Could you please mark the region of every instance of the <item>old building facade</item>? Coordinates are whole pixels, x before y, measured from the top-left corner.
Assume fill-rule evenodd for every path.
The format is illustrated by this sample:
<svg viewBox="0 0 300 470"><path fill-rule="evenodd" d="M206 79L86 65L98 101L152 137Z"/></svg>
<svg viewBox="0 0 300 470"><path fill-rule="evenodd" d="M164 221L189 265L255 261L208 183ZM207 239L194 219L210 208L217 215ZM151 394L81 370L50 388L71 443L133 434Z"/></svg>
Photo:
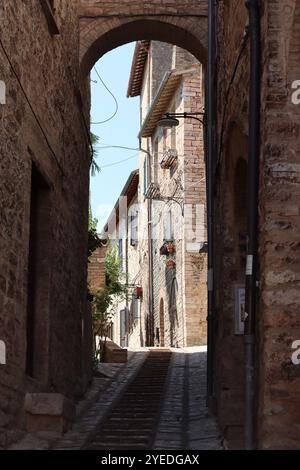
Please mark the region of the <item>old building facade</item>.
<svg viewBox="0 0 300 470"><path fill-rule="evenodd" d="M143 273L143 289L147 294L143 305L147 331L147 344L154 345L179 347L206 344L206 317L207 307L206 302L207 288L206 255L199 252L201 242L205 242L205 171L202 124L192 119L183 120L178 127L162 129L157 123L164 112L200 112L203 108L202 79L202 68L192 55L178 47L155 41L144 41L137 44L134 55L128 93L129 97L140 95L141 107L141 130L140 185L139 200L143 214L148 214L141 221L140 231L143 235L140 248L144 264Z"/></svg>
<svg viewBox="0 0 300 470"><path fill-rule="evenodd" d="M176 347L206 345L207 339L206 323L207 307L207 277L206 254L198 252L205 239L205 170L202 123L188 119L177 128L162 130L158 125L158 119L165 110L182 113L202 111L203 107L202 80L202 68L193 56L178 47L155 41L141 41L136 44L128 90L128 97L141 95L141 149L139 179L134 172L130 177L104 229L113 242L118 244L119 254L129 291L133 290L133 299L131 293L114 307L113 320L113 340L122 346L169 346ZM141 289L140 299L136 295L136 289ZM133 198L133 187L136 192Z"/></svg>
<svg viewBox="0 0 300 470"><path fill-rule="evenodd" d="M139 224L140 210L138 198L139 178L139 170L134 170L130 175L110 216L104 228L102 236L109 239L109 243L110 249L116 249L119 257L121 270L121 277L120 282L126 286L126 290L124 294L115 297L109 310L111 317L110 339L122 347L137 348L145 346L145 341L143 325L144 321L141 311L141 304L143 300L141 285L141 276L139 242Z"/></svg>
<svg viewBox="0 0 300 470"><path fill-rule="evenodd" d="M104 2L53 0L13 2L5 0L0 4L1 158L0 332L1 350L5 344L6 356L0 365L0 447L5 447L16 437L14 429L23 427L23 404L26 391L60 392L71 398L82 393L85 388L89 373L82 360L84 348L82 328L87 310L86 289L86 255L88 208L89 141L88 135L89 95L88 74L93 64L106 52L129 41L142 40L165 41L186 49L207 68L208 22L208 1L190 0L153 2L108 0ZM299 449L299 366L292 358L294 342L300 339L299 312L299 124L300 109L295 92L299 78L299 0L266 0L255 2L260 8L261 44L261 134L259 196L257 303L256 311L255 446L259 448ZM214 386L212 403L226 438L231 446L243 447L245 400L243 378L245 374L242 335L236 333L235 294L244 285L246 216L244 182L248 174L250 54L245 28L248 24L248 2L223 0L216 4L217 55L216 60L217 136L215 166L214 242L215 252L214 280L213 367L210 371Z"/></svg>

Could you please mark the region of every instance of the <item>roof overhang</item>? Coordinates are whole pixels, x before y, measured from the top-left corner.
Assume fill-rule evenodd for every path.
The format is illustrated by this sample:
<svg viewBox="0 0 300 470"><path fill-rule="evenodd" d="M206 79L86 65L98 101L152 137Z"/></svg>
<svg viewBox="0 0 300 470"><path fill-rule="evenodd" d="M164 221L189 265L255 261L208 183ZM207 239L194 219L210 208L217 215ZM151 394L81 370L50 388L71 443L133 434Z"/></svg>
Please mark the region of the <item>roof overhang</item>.
<svg viewBox="0 0 300 470"><path fill-rule="evenodd" d="M154 99L147 115L142 126L141 130L139 134L139 138L144 138L151 137L153 134L157 125L157 123L163 116L166 111L169 104L172 99L177 88L181 80L182 75L175 72L167 72L163 80L155 98Z"/></svg>
<svg viewBox="0 0 300 470"><path fill-rule="evenodd" d="M132 171L120 195L118 200L115 205L103 229L102 233L104 234L108 232L109 227L110 223L115 222L116 226L119 222L119 203L121 197L127 197L127 209L131 203L134 199L136 195L138 190L139 180L139 169Z"/></svg>
<svg viewBox="0 0 300 470"><path fill-rule="evenodd" d="M194 73L199 70L199 65L183 70L175 70L166 73L157 93L154 99L146 117L144 121L138 137L143 138L151 137L154 133L158 122L164 115L169 110L167 109L184 75Z"/></svg>
<svg viewBox="0 0 300 470"><path fill-rule="evenodd" d="M132 64L129 82L128 86L127 97L135 97L140 95L142 87L145 68L147 61L150 45L150 40L143 40L136 43Z"/></svg>

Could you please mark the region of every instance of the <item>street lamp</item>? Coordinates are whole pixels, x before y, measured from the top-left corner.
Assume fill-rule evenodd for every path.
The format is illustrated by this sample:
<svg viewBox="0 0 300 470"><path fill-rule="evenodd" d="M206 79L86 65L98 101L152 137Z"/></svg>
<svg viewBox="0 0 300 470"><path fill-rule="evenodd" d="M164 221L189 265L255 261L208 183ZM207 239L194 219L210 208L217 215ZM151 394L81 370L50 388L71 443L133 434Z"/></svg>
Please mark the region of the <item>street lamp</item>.
<svg viewBox="0 0 300 470"><path fill-rule="evenodd" d="M162 119L158 121L157 125L164 128L177 127L179 124L179 119L188 119L186 118L194 119L201 123L203 125L205 125L205 119L206 115L204 112L200 112L194 113L185 112L183 113L165 113L163 118ZM196 116L202 116L202 119L198 117Z"/></svg>

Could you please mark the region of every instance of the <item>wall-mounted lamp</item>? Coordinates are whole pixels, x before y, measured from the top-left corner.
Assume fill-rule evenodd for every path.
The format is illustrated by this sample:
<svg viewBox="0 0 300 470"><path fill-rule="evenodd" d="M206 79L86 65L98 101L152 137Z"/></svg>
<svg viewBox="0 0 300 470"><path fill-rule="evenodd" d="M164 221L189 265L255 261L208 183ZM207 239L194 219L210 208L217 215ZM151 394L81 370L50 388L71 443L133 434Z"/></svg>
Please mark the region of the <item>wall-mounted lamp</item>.
<svg viewBox="0 0 300 470"><path fill-rule="evenodd" d="M201 242L200 244L199 253L208 253L208 242L204 241L206 242Z"/></svg>
<svg viewBox="0 0 300 470"><path fill-rule="evenodd" d="M185 112L183 113L166 113L162 119L158 121L157 125L160 127L164 128L168 128L177 127L179 124L179 119L195 119L203 125L205 125L205 120L206 116L204 112L194 113L189 113ZM202 119L198 117L196 116L202 116Z"/></svg>

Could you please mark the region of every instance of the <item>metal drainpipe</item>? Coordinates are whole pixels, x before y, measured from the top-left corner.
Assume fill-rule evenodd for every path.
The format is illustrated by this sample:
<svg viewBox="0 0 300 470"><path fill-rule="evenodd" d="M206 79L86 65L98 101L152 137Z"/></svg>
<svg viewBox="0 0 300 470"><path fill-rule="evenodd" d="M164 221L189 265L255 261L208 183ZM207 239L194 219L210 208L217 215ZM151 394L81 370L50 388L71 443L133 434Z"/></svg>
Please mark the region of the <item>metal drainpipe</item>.
<svg viewBox="0 0 300 470"><path fill-rule="evenodd" d="M246 277L246 288L245 309L246 315L244 343L245 341L245 450L253 450L255 446L255 376L254 372L255 366L255 334L257 266L257 241L258 207L259 169L260 141L260 99L261 85L260 81L261 67L261 44L259 0L246 0L245 3L249 11L249 27L251 48L250 53L250 89L249 130L248 178L248 186L247 190L248 202L248 243Z"/></svg>
<svg viewBox="0 0 300 470"><path fill-rule="evenodd" d="M150 299L149 305L150 309L150 335L151 339L150 346L155 346L154 320L154 288L153 275L154 275L153 271L154 267L153 256L153 250L152 227L152 219L153 215L152 210L152 201L151 198L148 202L149 206L148 226L149 248L149 267Z"/></svg>
<svg viewBox="0 0 300 470"><path fill-rule="evenodd" d="M148 274L148 287L149 291L148 295L149 311L149 337L150 341L148 346L154 346L154 300L153 265L153 251L152 228L152 201L151 199L147 201L147 221L148 225L147 229L148 239L148 255L149 259L148 266L149 273ZM150 176L151 181L151 153L147 150L143 149L141 145L142 145L141 138L139 138L139 147L140 151L148 156L148 169Z"/></svg>
<svg viewBox="0 0 300 470"><path fill-rule="evenodd" d="M208 19L208 65L206 86L207 120L205 128L206 142L206 167L207 189L207 221L208 243L208 315L207 319L208 335L207 375L207 404L210 404L213 396L213 387L214 339L214 244L214 173L215 151L216 108L215 68L216 50L216 4L215 0L209 0Z"/></svg>

